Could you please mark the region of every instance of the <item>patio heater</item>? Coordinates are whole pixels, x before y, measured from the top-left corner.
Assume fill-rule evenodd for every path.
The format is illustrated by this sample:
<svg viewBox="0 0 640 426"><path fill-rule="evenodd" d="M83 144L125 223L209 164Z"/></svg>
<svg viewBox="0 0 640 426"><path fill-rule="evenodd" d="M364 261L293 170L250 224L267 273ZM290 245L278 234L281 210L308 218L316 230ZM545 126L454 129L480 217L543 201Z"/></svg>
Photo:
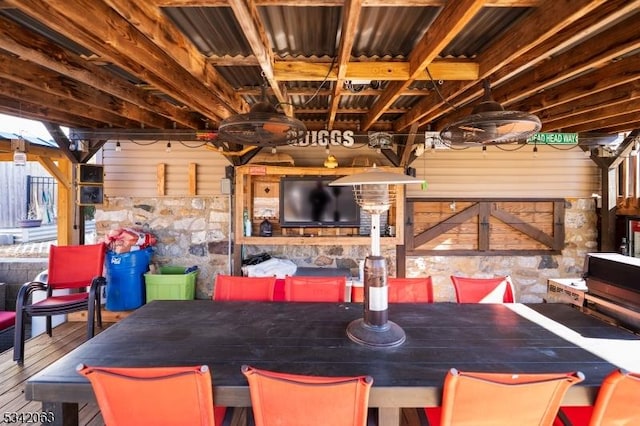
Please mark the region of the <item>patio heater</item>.
<svg viewBox="0 0 640 426"><path fill-rule="evenodd" d="M375 167L365 172L342 177L333 181L328 185L335 186L352 186L356 201L363 210L371 215L371 250L370 255L366 257L364 265L364 317L353 321L347 326L347 335L353 341L360 344L373 347L393 347L402 344L406 338L404 330L397 324L388 320L388 295L386 259L380 254L380 214L388 210L395 201L397 185L424 182L421 180L407 175L379 170Z"/></svg>

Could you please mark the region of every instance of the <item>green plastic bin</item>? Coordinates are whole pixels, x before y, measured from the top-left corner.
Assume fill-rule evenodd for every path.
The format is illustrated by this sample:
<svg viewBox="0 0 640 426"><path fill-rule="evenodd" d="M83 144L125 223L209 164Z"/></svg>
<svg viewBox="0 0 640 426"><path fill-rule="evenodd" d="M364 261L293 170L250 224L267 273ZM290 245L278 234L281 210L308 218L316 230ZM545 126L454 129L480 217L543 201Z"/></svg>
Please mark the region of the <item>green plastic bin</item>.
<svg viewBox="0 0 640 426"><path fill-rule="evenodd" d="M186 267L172 266L164 266L159 268L159 273L154 274L148 273L145 274L146 300L147 303L153 300L192 300L195 296L195 287L198 270L191 272L185 274Z"/></svg>

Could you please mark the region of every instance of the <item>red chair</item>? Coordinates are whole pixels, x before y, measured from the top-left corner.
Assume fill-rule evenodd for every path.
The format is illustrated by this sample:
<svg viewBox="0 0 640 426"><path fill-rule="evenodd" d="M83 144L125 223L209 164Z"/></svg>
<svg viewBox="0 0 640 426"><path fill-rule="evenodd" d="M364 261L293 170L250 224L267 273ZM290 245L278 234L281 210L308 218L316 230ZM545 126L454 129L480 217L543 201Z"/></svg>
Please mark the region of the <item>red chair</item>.
<svg viewBox="0 0 640 426"><path fill-rule="evenodd" d="M367 419L369 392L374 380L369 376L331 377L300 375L261 370L243 364L242 372L246 377L249 384L253 413L256 426L289 426L312 425L350 426L365 426Z"/></svg>
<svg viewBox="0 0 640 426"><path fill-rule="evenodd" d="M220 274L215 277L213 300L224 301L274 301L274 290L276 283L276 277L249 277L224 275Z"/></svg>
<svg viewBox="0 0 640 426"><path fill-rule="evenodd" d="M640 374L628 372L617 368L605 378L598 393L594 406L582 407L565 406L561 408L554 425L588 426L605 426L640 425L640 411L638 407L640 403Z"/></svg>
<svg viewBox="0 0 640 426"><path fill-rule="evenodd" d="M387 279L388 287L388 299L389 303L434 303L433 290L433 285L431 277L420 277L406 278L390 277Z"/></svg>
<svg viewBox="0 0 640 426"><path fill-rule="evenodd" d="M455 289L457 302L460 303L513 303L515 300L515 291L510 276L504 276L492 278L471 278L467 277L451 276L452 281Z"/></svg>
<svg viewBox="0 0 640 426"><path fill-rule="evenodd" d="M94 334L94 319L100 328L102 325L100 302L100 294L101 286L105 285L106 281L103 275L106 245L101 243L92 245L60 246L51 245L49 254L47 283L35 281L26 283L21 287L17 296L13 359L21 366L24 361L24 349L25 331L24 326L27 316L46 316L46 330L48 335L52 336L52 329L51 316L85 310L88 310L87 323L87 338L92 338ZM30 303L30 296L37 291L46 291L46 298L35 303ZM58 290L69 290L69 294L59 294Z"/></svg>
<svg viewBox="0 0 640 426"><path fill-rule="evenodd" d="M85 366L81 364L75 369L90 381L105 424L122 426L153 425L188 425L217 426L221 425L226 411L225 407L213 407L213 390L210 372L207 366L135 368L127 367L101 367Z"/></svg>
<svg viewBox="0 0 640 426"><path fill-rule="evenodd" d="M444 384L441 410L427 410L430 424L451 425L494 425L551 426L566 392L571 386L584 380L582 373L539 373L535 374L515 373L497 373L463 372L452 369L447 374ZM439 411L441 416L440 423L429 413Z"/></svg>
<svg viewBox="0 0 640 426"><path fill-rule="evenodd" d="M346 298L346 276L311 277L301 276L285 276L285 301L308 302L345 302Z"/></svg>

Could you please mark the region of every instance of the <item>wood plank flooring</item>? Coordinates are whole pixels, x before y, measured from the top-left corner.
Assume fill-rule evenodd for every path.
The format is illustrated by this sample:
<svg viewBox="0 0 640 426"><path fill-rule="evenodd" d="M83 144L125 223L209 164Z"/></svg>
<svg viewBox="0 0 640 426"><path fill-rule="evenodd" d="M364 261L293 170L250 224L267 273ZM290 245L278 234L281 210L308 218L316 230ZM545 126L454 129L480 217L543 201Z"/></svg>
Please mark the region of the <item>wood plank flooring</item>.
<svg viewBox="0 0 640 426"><path fill-rule="evenodd" d="M51 338L45 333L28 340L25 344L25 360L23 368L13 361L13 348L0 354L0 415L7 413L14 413L41 412L41 403L28 401L24 396L24 385L27 379L38 372L51 363L72 350L86 340L86 323L80 322L66 322L55 328ZM104 425L99 409L94 402L81 407L79 414L80 426L98 426ZM112 323L103 323L103 330L109 327ZM97 333L101 332L101 328L96 328ZM0 422L4 424L1 417Z"/></svg>

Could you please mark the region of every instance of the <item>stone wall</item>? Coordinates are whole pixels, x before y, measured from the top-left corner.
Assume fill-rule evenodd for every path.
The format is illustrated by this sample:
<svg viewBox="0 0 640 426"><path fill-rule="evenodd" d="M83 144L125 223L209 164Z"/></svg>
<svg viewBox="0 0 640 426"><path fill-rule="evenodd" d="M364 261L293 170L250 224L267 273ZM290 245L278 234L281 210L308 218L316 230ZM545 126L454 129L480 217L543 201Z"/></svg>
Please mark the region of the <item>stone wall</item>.
<svg viewBox="0 0 640 426"><path fill-rule="evenodd" d="M144 226L157 236L158 242L153 260L158 265L200 266L196 298L211 298L214 277L219 273L230 273L229 242L229 203L227 197L185 197L175 198L163 197L159 198L125 198L111 199L96 215L98 236L104 235L108 230L128 226ZM515 284L518 302L540 302L546 294L546 279L554 277L574 277L581 276L585 254L597 250L597 221L593 199L567 199L565 214L565 247L561 255L525 256L414 256L407 259L406 277L431 275L434 282L434 293L437 301L455 301L455 293L449 277L453 275L487 277L510 274ZM274 245L244 246L243 257L266 252L274 257L290 259L300 267L350 268L354 276L358 276L358 264L369 252L369 246L320 245L316 246ZM395 247L383 247L381 254L389 259L389 275L396 275Z"/></svg>
<svg viewBox="0 0 640 426"><path fill-rule="evenodd" d="M219 273L230 274L229 237L230 205L228 196L210 197L111 198L96 211L96 230L98 239L104 238L110 230L128 227L140 228L153 234L157 238L152 263L156 266L198 266L199 270L196 291L196 298L201 299L211 298L214 278Z"/></svg>

